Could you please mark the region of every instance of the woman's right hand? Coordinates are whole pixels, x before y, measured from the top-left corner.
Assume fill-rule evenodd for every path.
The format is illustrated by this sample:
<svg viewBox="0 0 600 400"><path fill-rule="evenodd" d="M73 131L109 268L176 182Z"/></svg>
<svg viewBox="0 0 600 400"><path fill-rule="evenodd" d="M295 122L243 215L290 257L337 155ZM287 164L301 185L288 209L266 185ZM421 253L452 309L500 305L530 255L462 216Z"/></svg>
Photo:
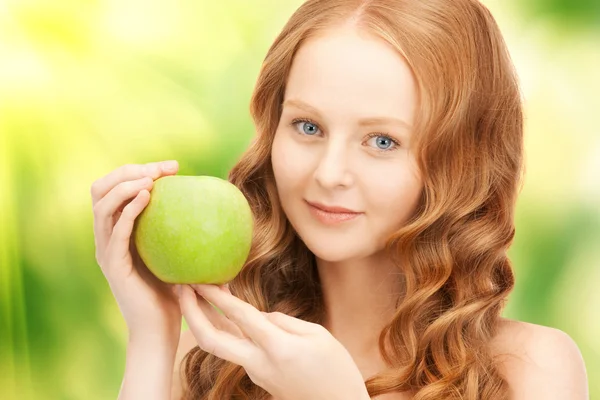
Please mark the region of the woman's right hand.
<svg viewBox="0 0 600 400"><path fill-rule="evenodd" d="M160 162L145 164L129 164L118 168L93 183L91 189L94 217L94 229L96 252L96 259L108 283L128 326L130 336L147 336L166 335L170 339L177 341L180 333L182 317L178 300L171 286L159 280L149 271L139 256L131 237L135 219L148 204L154 180L164 176L177 174L178 164L173 160L169 169L169 162Z"/></svg>

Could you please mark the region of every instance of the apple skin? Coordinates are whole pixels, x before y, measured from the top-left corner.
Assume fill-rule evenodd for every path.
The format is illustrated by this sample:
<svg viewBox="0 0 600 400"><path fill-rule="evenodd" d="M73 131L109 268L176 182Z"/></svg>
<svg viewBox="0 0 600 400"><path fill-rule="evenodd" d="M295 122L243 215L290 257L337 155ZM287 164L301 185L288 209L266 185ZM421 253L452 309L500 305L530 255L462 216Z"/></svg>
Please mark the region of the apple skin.
<svg viewBox="0 0 600 400"><path fill-rule="evenodd" d="M159 178L155 181L152 189L149 203L135 221L133 231L134 243L141 258L152 273L165 283L184 284L224 284L233 279L239 272L247 259L251 246L254 224L251 208L242 192L234 185L226 180L211 176L195 176L176 175Z"/></svg>

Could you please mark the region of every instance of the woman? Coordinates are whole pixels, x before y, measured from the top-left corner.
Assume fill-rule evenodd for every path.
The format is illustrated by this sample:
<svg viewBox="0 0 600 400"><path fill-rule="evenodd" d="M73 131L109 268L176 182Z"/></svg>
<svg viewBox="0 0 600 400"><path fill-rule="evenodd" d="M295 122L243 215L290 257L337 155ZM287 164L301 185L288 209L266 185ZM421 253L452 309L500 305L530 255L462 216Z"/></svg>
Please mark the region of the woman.
<svg viewBox="0 0 600 400"><path fill-rule="evenodd" d="M523 115L517 79L499 29L489 11L475 0L308 0L293 15L268 52L250 104L258 135L228 177L247 196L256 218L255 237L245 268L228 286L196 285L171 288L151 276L130 244L133 221L148 203L153 180L177 173L177 162L123 166L95 182L91 188L94 206L97 257L127 323L130 337L120 399L381 399L587 399L586 370L578 348L566 334L555 329L500 318L501 310L515 282L507 252L514 235L514 207L523 171ZM191 329L180 334L182 313ZM217 313L208 301L221 309L227 317Z"/></svg>

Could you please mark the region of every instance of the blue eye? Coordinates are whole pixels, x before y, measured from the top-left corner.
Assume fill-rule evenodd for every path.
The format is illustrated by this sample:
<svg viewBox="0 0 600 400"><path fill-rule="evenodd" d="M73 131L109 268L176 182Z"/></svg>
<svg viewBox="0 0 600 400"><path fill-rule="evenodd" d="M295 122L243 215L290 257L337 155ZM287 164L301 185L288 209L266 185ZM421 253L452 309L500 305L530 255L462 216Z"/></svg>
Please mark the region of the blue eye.
<svg viewBox="0 0 600 400"><path fill-rule="evenodd" d="M376 146L379 150L386 151L394 148L400 144L394 139L384 134L372 133L367 136L371 139L375 139Z"/></svg>
<svg viewBox="0 0 600 400"><path fill-rule="evenodd" d="M397 140L391 137L386 134L380 133L371 133L366 136L369 138L369 143L374 137L376 140L376 145L375 149L381 152L387 152L395 150L400 144ZM318 125L312 121L308 119L302 118L292 120L290 125L297 129L298 134L303 135L314 136L319 130ZM304 124L302 129L300 132L296 127L297 125L302 123Z"/></svg>
<svg viewBox="0 0 600 400"><path fill-rule="evenodd" d="M380 137L378 138L382 140L377 140L377 146L383 149L386 149L390 147L392 143L390 139L384 137ZM385 147L383 147L379 146L381 145Z"/></svg>
<svg viewBox="0 0 600 400"><path fill-rule="evenodd" d="M302 130L305 134L310 135L314 135L317 130L318 130L317 125L308 120L304 119L297 119L292 122L294 126L298 124L303 123L305 124Z"/></svg>

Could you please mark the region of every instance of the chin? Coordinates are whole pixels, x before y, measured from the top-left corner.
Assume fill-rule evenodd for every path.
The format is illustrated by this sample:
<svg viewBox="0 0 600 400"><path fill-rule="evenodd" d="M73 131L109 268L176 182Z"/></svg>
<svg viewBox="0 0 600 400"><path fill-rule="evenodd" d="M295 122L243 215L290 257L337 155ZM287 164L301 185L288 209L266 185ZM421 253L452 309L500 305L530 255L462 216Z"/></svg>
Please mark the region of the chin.
<svg viewBox="0 0 600 400"><path fill-rule="evenodd" d="M322 239L314 237L306 241L301 235L301 238L307 247L317 258L327 262L336 263L345 261L350 259L361 258L365 256L359 247L347 241L337 241L332 238L322 238Z"/></svg>
<svg viewBox="0 0 600 400"><path fill-rule="evenodd" d="M311 252L318 258L324 261L331 262L340 262L351 259L366 257L375 250L370 248L370 243L365 240L365 235L360 233L364 231L361 226L339 227L325 227L315 222L310 214L298 214L293 212L289 213L284 207L288 220L300 238Z"/></svg>

